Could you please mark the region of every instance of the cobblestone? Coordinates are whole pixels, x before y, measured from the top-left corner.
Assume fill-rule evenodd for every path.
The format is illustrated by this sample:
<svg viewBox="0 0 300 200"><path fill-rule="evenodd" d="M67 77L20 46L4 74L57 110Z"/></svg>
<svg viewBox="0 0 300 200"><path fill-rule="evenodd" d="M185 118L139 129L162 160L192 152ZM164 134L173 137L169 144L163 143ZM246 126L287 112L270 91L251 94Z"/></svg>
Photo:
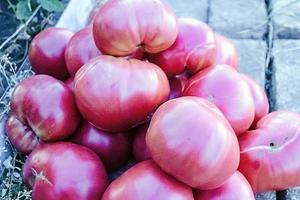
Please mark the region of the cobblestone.
<svg viewBox="0 0 300 200"><path fill-rule="evenodd" d="M192 0L184 0L186 1L180 0L166 0L173 8L177 16L184 17L190 17L195 18L204 22L207 22L208 0L196 0L198 1Z"/></svg>
<svg viewBox="0 0 300 200"><path fill-rule="evenodd" d="M265 81L265 62L267 47L266 42L262 40L257 40L245 39L241 40L233 39L231 41L233 42L236 47L238 51L239 55L240 69L239 67L240 72L244 73L248 75L261 85L263 87L264 87Z"/></svg>
<svg viewBox="0 0 300 200"><path fill-rule="evenodd" d="M273 21L275 37L277 38L292 39L300 39L300 1L298 0L274 0L272 1L273 9Z"/></svg>
<svg viewBox="0 0 300 200"><path fill-rule="evenodd" d="M299 58L300 52L300 40L275 40L273 53L274 55L274 69L275 73L274 74L273 87L275 87L276 108L282 110L286 110L300 112L300 83L299 79L300 75L300 62Z"/></svg>
<svg viewBox="0 0 300 200"><path fill-rule="evenodd" d="M266 5L264 0L211 0L210 9L209 20L209 24L218 32L227 36L234 38L249 38L262 39L267 31L267 14Z"/></svg>

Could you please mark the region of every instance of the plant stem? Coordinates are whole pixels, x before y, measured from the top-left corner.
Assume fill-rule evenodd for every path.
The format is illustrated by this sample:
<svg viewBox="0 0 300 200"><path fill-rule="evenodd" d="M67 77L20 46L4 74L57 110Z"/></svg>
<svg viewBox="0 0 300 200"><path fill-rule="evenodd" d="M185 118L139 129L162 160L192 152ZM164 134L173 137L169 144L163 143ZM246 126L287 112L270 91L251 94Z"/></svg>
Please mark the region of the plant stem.
<svg viewBox="0 0 300 200"><path fill-rule="evenodd" d="M41 5L39 5L32 14L26 21L25 23L20 26L19 27L14 33L1 44L0 49L0 50L4 48L5 46L6 45L21 32L24 28L28 26L28 25L34 18L38 12L41 8Z"/></svg>

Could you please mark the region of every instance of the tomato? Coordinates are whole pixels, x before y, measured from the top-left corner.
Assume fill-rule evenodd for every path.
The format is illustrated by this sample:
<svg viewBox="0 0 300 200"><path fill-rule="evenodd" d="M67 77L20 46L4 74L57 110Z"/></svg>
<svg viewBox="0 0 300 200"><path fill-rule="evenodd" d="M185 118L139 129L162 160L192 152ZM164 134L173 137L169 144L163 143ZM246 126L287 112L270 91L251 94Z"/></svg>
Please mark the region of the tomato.
<svg viewBox="0 0 300 200"><path fill-rule="evenodd" d="M216 54L216 59L214 65L225 64L230 66L236 69L239 67L239 63L238 54L237 50L231 41L227 38L226 37L215 33L215 38L217 47Z"/></svg>
<svg viewBox="0 0 300 200"><path fill-rule="evenodd" d="M58 28L52 27L46 29L42 31L37 35L35 36L30 45L29 52L29 60L31 64L34 71L38 74L46 74L54 77L61 80L66 80L69 76L64 57L66 47L68 43L73 35L73 32L63 28Z"/></svg>
<svg viewBox="0 0 300 200"><path fill-rule="evenodd" d="M148 55L149 60L162 68L168 76L172 76L182 74L186 70L193 74L204 68L211 66L214 64L216 56L216 45L215 40L214 33L210 27L206 24L200 21L194 19L188 18L180 18L178 21L179 32L176 40L174 44L168 49L162 52L156 54L152 54Z"/></svg>
<svg viewBox="0 0 300 200"><path fill-rule="evenodd" d="M129 135L125 133L110 134L95 128L94 126L87 122L83 122L80 127L74 135L74 137L70 140L76 143L87 147L94 151L99 156L103 163L106 169L110 172L116 170L129 161L131 154L131 139Z"/></svg>
<svg viewBox="0 0 300 200"><path fill-rule="evenodd" d="M75 95L78 107L85 119L100 129L109 132L120 132L128 130L147 119L148 116L162 103L167 100L170 90L167 77L159 67L153 64L135 59L117 58L109 56L101 56L89 62L76 73L75 80Z"/></svg>
<svg viewBox="0 0 300 200"><path fill-rule="evenodd" d="M196 97L181 97L167 102L160 106L153 116L150 123L146 136L146 142L153 160L166 172L173 176L180 181L192 187L200 189L213 189L218 187L226 181L237 169L239 162L239 148L236 136L230 125L220 111L214 105L203 99Z"/></svg>
<svg viewBox="0 0 300 200"><path fill-rule="evenodd" d="M93 38L92 29L91 27L86 27L78 32L74 34L74 35L71 39L66 48L65 55L66 64L70 75L74 77L79 68L80 68L90 60L100 55L101 55L101 53L96 46Z"/></svg>
<svg viewBox="0 0 300 200"><path fill-rule="evenodd" d="M185 86L185 89L183 93L184 96L195 96L204 98L215 104L222 112L233 128L236 134L239 135L245 132L250 127L254 120L255 110L254 102L251 93L250 89L247 83L239 73L234 69L225 65L219 65L214 67L208 68L200 72L189 79Z"/></svg>
<svg viewBox="0 0 300 200"><path fill-rule="evenodd" d="M26 184L32 188L32 200L56 200L60 199L77 200L99 200L108 185L108 180L106 172L101 161L94 152L82 146L65 142L59 142L55 143L42 145L33 151L27 159L23 169L23 177Z"/></svg>
<svg viewBox="0 0 300 200"><path fill-rule="evenodd" d="M147 146L146 145L145 137L148 129L149 123L147 123L142 125L141 125L134 129L133 134L134 134L133 145L133 156L135 161L138 162L139 162L151 159L151 155Z"/></svg>
<svg viewBox="0 0 300 200"><path fill-rule="evenodd" d="M253 80L249 77L245 75L241 74L245 81L247 82L250 89L251 94L254 101L255 109L255 116L253 124L255 127L256 122L260 120L260 119L268 114L269 110L269 104L267 96L263 88L259 85Z"/></svg>
<svg viewBox="0 0 300 200"><path fill-rule="evenodd" d="M208 190L204 191L198 190L194 192L194 199L197 200L242 200L255 200L255 198L252 190L250 185L246 179L241 173L237 171L228 179L226 181L224 184L217 188L212 190Z"/></svg>
<svg viewBox="0 0 300 200"><path fill-rule="evenodd" d="M62 82L54 78L47 75L35 75L37 76L32 76L26 79L19 84L14 91L11 102L11 113L6 125L6 132L10 140L16 149L21 152L27 154L33 150L40 141L55 141L63 139L73 134L77 127L80 119L80 116L76 107L74 96L71 90Z"/></svg>
<svg viewBox="0 0 300 200"><path fill-rule="evenodd" d="M241 161L239 167L240 172L244 174L255 192L259 192L275 190L283 190L300 185L300 163L298 158L300 150L300 139L299 135L300 131L299 127L300 123L300 115L295 113L283 111L277 111L269 114L258 121L255 130L249 131L239 137L239 140L241 152Z"/></svg>
<svg viewBox="0 0 300 200"><path fill-rule="evenodd" d="M193 196L191 188L179 182L173 178L163 172L153 161L149 160L137 164L128 170L122 175L114 181L110 185L105 192L101 200L155 200L193 200Z"/></svg>
<svg viewBox="0 0 300 200"><path fill-rule="evenodd" d="M158 0L108 0L99 10L95 17L93 25L93 33L96 44L99 49L106 54L117 56L126 56L131 54L138 49L142 49L147 52L156 53L164 50L170 47L174 42L178 33L177 26L177 20L171 8L162 1Z"/></svg>

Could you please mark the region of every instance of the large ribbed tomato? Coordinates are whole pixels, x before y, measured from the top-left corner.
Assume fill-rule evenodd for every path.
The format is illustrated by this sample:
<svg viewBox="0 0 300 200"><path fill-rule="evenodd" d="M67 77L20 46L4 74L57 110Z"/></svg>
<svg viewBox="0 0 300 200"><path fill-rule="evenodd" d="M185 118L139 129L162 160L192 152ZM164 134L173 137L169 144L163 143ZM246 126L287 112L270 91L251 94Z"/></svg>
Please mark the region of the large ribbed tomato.
<svg viewBox="0 0 300 200"><path fill-rule="evenodd" d="M100 50L106 54L118 56L125 56L131 54L140 48L149 53L156 53L164 50L170 47L174 42L178 33L176 17L170 7L160 0L108 0L100 9L94 18L93 27L94 38L97 46Z"/></svg>
<svg viewBox="0 0 300 200"><path fill-rule="evenodd" d="M199 97L183 97L171 100L159 107L152 117L146 136L146 143L150 151L153 160L165 171L186 184L192 187L200 189L213 189L218 187L237 170L239 162L239 148L236 136L230 125L220 111L211 103Z"/></svg>
<svg viewBox="0 0 300 200"><path fill-rule="evenodd" d="M78 125L80 118L80 116L77 110L74 97L71 90L62 82L54 78L47 75L36 75L28 78L21 82L16 88L12 96L11 105L11 113L6 125L6 132L11 142L17 150L28 155L41 141L56 141L67 137L73 134Z"/></svg>
<svg viewBox="0 0 300 200"><path fill-rule="evenodd" d="M251 93L250 89L247 83L239 73L234 69L226 65L220 65L208 68L201 71L188 80L185 86L185 89L182 96L195 96L204 98L215 104L222 112L233 128L236 134L239 135L246 131L250 127L254 120L255 110L254 102Z"/></svg>
<svg viewBox="0 0 300 200"><path fill-rule="evenodd" d="M240 172L244 174L255 192L259 192L275 190L283 190L300 185L300 164L299 160L300 144L300 115L295 113L283 111L276 112L273 112L259 120L256 126L256 129L245 133L239 137L239 141L241 152L241 159L239 167Z"/></svg>
<svg viewBox="0 0 300 200"><path fill-rule="evenodd" d="M78 107L85 119L90 122L98 128L110 132L119 132L127 130L142 122L162 103L168 99L170 89L167 77L159 67L153 64L135 59L117 58L103 55L96 58L89 62L78 71L75 77L75 95Z"/></svg>
<svg viewBox="0 0 300 200"><path fill-rule="evenodd" d="M96 154L87 148L79 145L65 142L59 142L55 143L42 145L33 151L27 159L23 169L23 177L26 184L32 188L32 200L99 200L108 185L108 177L101 161Z"/></svg>

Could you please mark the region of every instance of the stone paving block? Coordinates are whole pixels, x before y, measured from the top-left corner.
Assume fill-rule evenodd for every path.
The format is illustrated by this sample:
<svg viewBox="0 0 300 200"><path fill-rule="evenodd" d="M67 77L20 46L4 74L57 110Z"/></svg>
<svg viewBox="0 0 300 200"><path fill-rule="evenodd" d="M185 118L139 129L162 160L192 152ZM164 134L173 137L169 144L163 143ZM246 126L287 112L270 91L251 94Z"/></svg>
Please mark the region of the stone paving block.
<svg viewBox="0 0 300 200"><path fill-rule="evenodd" d="M272 0L273 14L273 23L275 36L276 38L289 39L299 39L300 37L300 1L298 0Z"/></svg>
<svg viewBox="0 0 300 200"><path fill-rule="evenodd" d="M286 200L300 200L300 187L292 189L291 189L287 191L287 193Z"/></svg>
<svg viewBox="0 0 300 200"><path fill-rule="evenodd" d="M233 42L237 49L239 54L239 60L240 64L239 71L248 75L261 85L263 88L265 84L265 61L267 49L267 45L265 41L261 40L241 39L231 39L232 43Z"/></svg>
<svg viewBox="0 0 300 200"><path fill-rule="evenodd" d="M266 5L264 0L211 0L209 16L208 22L216 31L232 38L262 39L267 31L267 14Z"/></svg>
<svg viewBox="0 0 300 200"><path fill-rule="evenodd" d="M180 0L164 0L170 5L171 5L177 15L177 16L184 17L190 17L195 18L204 22L207 22L208 1L209 0L184 0L186 1Z"/></svg>
<svg viewBox="0 0 300 200"><path fill-rule="evenodd" d="M255 197L256 200L276 200L276 193L274 192L266 192L268 193L264 193L256 194Z"/></svg>
<svg viewBox="0 0 300 200"><path fill-rule="evenodd" d="M300 40L275 40L274 43L273 56L274 54L274 79L273 86L275 86L276 108L282 110L288 110L298 112L300 113L300 77L300 62L299 58L300 52Z"/></svg>

